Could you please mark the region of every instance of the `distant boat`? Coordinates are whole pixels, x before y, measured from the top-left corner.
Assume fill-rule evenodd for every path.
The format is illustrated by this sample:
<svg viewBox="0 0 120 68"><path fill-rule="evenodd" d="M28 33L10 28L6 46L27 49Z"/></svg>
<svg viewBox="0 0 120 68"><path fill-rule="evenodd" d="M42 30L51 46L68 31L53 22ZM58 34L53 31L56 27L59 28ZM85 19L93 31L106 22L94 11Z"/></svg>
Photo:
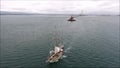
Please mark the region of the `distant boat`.
<svg viewBox="0 0 120 68"><path fill-rule="evenodd" d="M76 21L72 15L68 20L69 21L74 22L72 21Z"/></svg>
<svg viewBox="0 0 120 68"><path fill-rule="evenodd" d="M64 45L61 44L57 45L56 42L56 38L54 38L54 49L50 51L50 55L47 60L46 62L51 63L58 62L62 57L64 53Z"/></svg>
<svg viewBox="0 0 120 68"><path fill-rule="evenodd" d="M79 15L80 16L85 16L84 12L83 11L82 9L81 12Z"/></svg>

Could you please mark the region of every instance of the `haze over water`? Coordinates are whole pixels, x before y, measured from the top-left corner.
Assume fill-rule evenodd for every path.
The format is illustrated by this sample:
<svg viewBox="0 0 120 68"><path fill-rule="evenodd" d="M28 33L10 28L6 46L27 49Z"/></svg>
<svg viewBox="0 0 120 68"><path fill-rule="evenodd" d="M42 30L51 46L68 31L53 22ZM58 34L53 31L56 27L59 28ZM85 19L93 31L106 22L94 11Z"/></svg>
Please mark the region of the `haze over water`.
<svg viewBox="0 0 120 68"><path fill-rule="evenodd" d="M120 67L119 65L120 61L119 56L120 58L119 48L120 50L119 43L119 16L83 16L77 17L75 22L69 22L66 20L70 17L68 16L52 16L48 15L44 16L38 15L1 15L1 50L0 61L1 67L16 68L22 67L27 68L31 67L36 68L34 67L43 68L72 68L95 67L93 68L102 67L108 68L111 67ZM49 56L49 52L52 48L52 36L53 38L52 31L56 31L58 36L62 36L65 47L66 52L65 53L65 57L62 59L57 63L52 64L48 64L45 62L48 56ZM56 25L56 29L54 28Z"/></svg>

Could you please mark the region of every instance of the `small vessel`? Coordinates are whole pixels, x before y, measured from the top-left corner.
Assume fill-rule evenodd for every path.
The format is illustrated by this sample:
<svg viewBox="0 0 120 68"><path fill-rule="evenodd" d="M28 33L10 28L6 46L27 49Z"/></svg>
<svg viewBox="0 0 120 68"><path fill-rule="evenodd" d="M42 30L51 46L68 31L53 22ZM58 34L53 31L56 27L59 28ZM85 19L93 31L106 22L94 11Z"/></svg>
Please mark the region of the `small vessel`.
<svg viewBox="0 0 120 68"><path fill-rule="evenodd" d="M72 15L68 20L69 21L74 22L72 21L76 21Z"/></svg>
<svg viewBox="0 0 120 68"><path fill-rule="evenodd" d="M50 55L47 60L46 62L51 63L58 62L62 57L64 53L64 45L60 44L56 45L56 41L54 41L54 49L50 51ZM55 38L54 40L56 40Z"/></svg>

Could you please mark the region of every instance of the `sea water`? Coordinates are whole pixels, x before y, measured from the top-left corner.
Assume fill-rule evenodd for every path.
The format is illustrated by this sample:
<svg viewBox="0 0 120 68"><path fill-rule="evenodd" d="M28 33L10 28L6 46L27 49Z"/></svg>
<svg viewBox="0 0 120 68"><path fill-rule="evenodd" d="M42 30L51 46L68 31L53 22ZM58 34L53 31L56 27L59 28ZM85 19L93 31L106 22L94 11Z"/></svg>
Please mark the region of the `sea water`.
<svg viewBox="0 0 120 68"><path fill-rule="evenodd" d="M29 67L36 68L81 68L85 67L87 68L92 67L96 68L101 67L107 68L114 67L120 67L119 62L120 64L120 60L119 31L119 16L82 16L75 18L77 20L73 22L69 22L66 20L70 17L69 16L61 15L55 15L57 16L49 15L1 15L1 23L0 27L1 31L0 30L1 37L0 35L1 40L0 45L0 63L1 68L3 67L10 68L31 68ZM57 34L57 38L62 37L62 43L64 44L65 48L65 53L63 57L59 62L51 64L49 64L45 62L47 59L49 55L49 51L53 49L53 33L55 30Z"/></svg>

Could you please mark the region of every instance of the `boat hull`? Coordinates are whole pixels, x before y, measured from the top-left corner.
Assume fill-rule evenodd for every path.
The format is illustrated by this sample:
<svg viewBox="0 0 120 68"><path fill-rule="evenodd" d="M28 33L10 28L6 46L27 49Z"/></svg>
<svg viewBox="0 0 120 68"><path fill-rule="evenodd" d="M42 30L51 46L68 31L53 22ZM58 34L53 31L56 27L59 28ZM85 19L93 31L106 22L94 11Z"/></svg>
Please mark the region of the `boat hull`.
<svg viewBox="0 0 120 68"><path fill-rule="evenodd" d="M60 58L62 58L63 54L61 51L60 53L54 56L53 59L49 60L50 64L51 63L59 61Z"/></svg>
<svg viewBox="0 0 120 68"><path fill-rule="evenodd" d="M64 53L64 49L63 51L61 51L55 54L53 54L48 58L47 62L51 63L58 62L62 57Z"/></svg>
<svg viewBox="0 0 120 68"><path fill-rule="evenodd" d="M67 21L77 21L73 19L74 20L70 20L70 19Z"/></svg>

